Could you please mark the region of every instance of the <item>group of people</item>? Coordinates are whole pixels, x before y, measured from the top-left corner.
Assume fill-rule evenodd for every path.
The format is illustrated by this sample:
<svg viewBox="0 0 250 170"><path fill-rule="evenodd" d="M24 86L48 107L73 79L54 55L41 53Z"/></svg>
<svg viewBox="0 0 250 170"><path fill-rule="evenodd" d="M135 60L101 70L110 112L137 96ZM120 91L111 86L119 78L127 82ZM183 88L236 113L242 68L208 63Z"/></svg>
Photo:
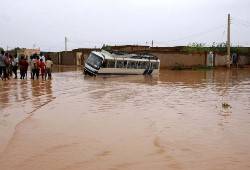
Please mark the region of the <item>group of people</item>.
<svg viewBox="0 0 250 170"><path fill-rule="evenodd" d="M14 73L14 78L16 79L18 78L17 73L19 67L20 71L20 79L24 79L28 77L27 74L29 66L30 68L31 79L39 79L40 74L43 80L44 79L51 79L52 67L53 63L50 57L48 56L45 57L42 55L35 54L31 55L29 59L26 56L22 55L21 56L15 55L14 57L10 54L3 51L1 51L0 54L0 76L2 80L6 80L11 78Z"/></svg>

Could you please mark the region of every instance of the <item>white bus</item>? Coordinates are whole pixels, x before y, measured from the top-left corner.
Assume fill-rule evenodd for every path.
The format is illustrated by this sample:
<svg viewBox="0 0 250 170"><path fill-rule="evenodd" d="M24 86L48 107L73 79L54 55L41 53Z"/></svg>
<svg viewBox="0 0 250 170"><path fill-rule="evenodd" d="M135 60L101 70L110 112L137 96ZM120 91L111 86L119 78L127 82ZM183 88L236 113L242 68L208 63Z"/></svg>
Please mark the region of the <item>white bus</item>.
<svg viewBox="0 0 250 170"><path fill-rule="evenodd" d="M159 73L160 65L160 60L156 57L152 55L146 54L140 55L142 54L124 54L110 53L106 51L102 50L101 52L93 51L90 54L88 58L85 63L84 69L84 73L90 75L94 76L98 74L107 74L128 75L140 75L138 74L145 75L157 74Z"/></svg>

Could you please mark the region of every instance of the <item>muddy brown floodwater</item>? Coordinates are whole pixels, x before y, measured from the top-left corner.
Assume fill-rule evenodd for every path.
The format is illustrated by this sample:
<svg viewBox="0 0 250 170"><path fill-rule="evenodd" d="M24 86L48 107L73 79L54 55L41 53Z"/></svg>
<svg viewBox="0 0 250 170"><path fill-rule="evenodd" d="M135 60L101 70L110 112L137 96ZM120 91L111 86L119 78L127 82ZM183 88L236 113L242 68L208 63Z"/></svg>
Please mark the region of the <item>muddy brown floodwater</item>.
<svg viewBox="0 0 250 170"><path fill-rule="evenodd" d="M0 170L7 170L85 170L186 170L250 170L250 69L233 69L229 71L222 69L203 71L176 71L162 70L159 76L154 77L146 76L111 76L85 77L80 70L73 71L62 67L64 72L54 73L52 81L11 80L6 82L0 81Z"/></svg>

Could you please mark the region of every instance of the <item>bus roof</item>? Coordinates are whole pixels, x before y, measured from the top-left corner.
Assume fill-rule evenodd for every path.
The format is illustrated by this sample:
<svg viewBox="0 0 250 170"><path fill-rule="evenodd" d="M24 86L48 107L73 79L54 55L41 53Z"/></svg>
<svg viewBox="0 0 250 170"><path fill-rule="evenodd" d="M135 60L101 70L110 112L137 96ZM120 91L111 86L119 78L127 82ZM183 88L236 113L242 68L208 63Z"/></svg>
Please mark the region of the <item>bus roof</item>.
<svg viewBox="0 0 250 170"><path fill-rule="evenodd" d="M123 54L111 53L107 51L103 50L101 51L92 51L93 54L94 52L94 54L99 56L104 59L108 59L112 60L119 59L117 60L121 59L124 60L124 59L128 60L132 59L130 60L156 60L157 62L158 58L157 57L150 54Z"/></svg>

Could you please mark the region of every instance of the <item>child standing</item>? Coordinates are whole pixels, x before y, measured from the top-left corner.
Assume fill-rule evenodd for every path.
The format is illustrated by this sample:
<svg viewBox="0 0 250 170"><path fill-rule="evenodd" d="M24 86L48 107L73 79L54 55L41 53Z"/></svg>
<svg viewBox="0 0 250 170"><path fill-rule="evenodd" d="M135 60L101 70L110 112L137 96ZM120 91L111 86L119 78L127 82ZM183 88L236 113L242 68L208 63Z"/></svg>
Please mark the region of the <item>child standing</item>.
<svg viewBox="0 0 250 170"><path fill-rule="evenodd" d="M44 64L43 59L40 59L39 67L41 71L42 80L43 78L44 80L45 72L45 62Z"/></svg>
<svg viewBox="0 0 250 170"><path fill-rule="evenodd" d="M25 58L25 62L24 71L24 75L26 78L27 80L27 76L29 75L27 75L29 64L27 60L27 58Z"/></svg>
<svg viewBox="0 0 250 170"><path fill-rule="evenodd" d="M36 78L39 79L40 67L40 65L39 56L36 56L36 59L34 61L34 75L32 76L36 75Z"/></svg>

